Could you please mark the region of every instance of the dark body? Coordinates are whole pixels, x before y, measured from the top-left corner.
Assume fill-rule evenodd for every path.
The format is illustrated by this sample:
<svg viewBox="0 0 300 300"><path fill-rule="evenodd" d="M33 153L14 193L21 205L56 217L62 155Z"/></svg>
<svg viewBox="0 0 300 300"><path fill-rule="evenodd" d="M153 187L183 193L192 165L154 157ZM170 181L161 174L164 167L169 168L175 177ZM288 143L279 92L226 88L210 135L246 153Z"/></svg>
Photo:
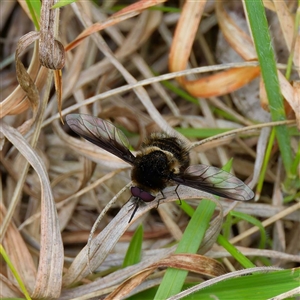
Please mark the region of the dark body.
<svg viewBox="0 0 300 300"><path fill-rule="evenodd" d="M190 163L189 152L183 143L178 138L167 136L169 135L158 133L154 133L142 144L142 148L137 154L133 164L132 174L132 178L134 185L138 186L143 190L153 194L156 194L161 191L166 187L172 184L171 180L175 174L183 173Z"/></svg>

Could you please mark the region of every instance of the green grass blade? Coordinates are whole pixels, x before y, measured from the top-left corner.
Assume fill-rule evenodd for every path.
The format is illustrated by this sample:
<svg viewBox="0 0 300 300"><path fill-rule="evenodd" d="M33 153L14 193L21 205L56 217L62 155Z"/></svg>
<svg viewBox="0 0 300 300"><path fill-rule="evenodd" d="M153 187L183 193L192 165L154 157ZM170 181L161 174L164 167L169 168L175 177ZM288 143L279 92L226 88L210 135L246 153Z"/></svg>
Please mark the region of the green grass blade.
<svg viewBox="0 0 300 300"><path fill-rule="evenodd" d="M262 190L265 177L265 175L267 171L268 164L271 156L275 138L275 128L272 128L267 147L265 156L264 157L262 168L260 173L258 183L256 189L256 194L257 200L258 200Z"/></svg>
<svg viewBox="0 0 300 300"><path fill-rule="evenodd" d="M271 40L268 28L268 25L262 0L246 0L245 4L257 54L261 69L261 74L265 85L266 93L268 98L270 111L273 121L285 120L286 118L283 102L283 98L281 93L277 71L275 57L273 49L271 45ZM284 166L289 178L292 164L292 155L288 131L286 126L277 126L275 129L278 142Z"/></svg>
<svg viewBox="0 0 300 300"><path fill-rule="evenodd" d="M272 272L253 273L252 275L243 276L226 280L218 283L186 297L183 299L198 299L205 300L212 299L212 294L214 299L230 300L234 299L245 300L249 299L254 300L271 299L280 294L290 291L299 287L300 270L298 267L297 269L276 271Z"/></svg>
<svg viewBox="0 0 300 300"><path fill-rule="evenodd" d="M176 204L178 204L182 210L183 211L190 217L192 217L195 211L195 209L186 202L183 200L178 200L177 199Z"/></svg>
<svg viewBox="0 0 300 300"><path fill-rule="evenodd" d="M239 251L238 251L234 245L233 245L226 239L221 235L219 235L217 239L217 243L226 249L244 268L251 268L256 267L252 262Z"/></svg>
<svg viewBox="0 0 300 300"><path fill-rule="evenodd" d="M209 200L202 200L196 210L187 227L181 240L178 245L177 249L174 253L196 253L198 250L207 229L216 205L215 203ZM172 295L180 292L185 280L186 276L188 272L184 270L180 270L169 268L166 272L161 283L154 299L165 299Z"/></svg>
<svg viewBox="0 0 300 300"><path fill-rule="evenodd" d="M40 19L41 3L40 1L30 0L26 0L26 3L28 7L30 13L34 24L37 30L40 30L39 21Z"/></svg>
<svg viewBox="0 0 300 300"><path fill-rule="evenodd" d="M30 300L31 298L23 282L14 266L8 256L5 250L1 244L0 245L0 253L4 260L7 264L14 276L18 283L20 288L24 295L27 300Z"/></svg>
<svg viewBox="0 0 300 300"><path fill-rule="evenodd" d="M252 216L249 215L244 213L235 211L231 211L230 214L230 215L246 221L251 224L258 227L261 235L261 239L259 244L259 248L262 249L264 249L266 244L267 238L266 230L260 221Z"/></svg>
<svg viewBox="0 0 300 300"><path fill-rule="evenodd" d="M143 226L139 225L134 234L127 250L123 263L123 268L127 267L128 266L133 265L141 261L142 246L143 238Z"/></svg>
<svg viewBox="0 0 300 300"><path fill-rule="evenodd" d="M72 3L78 1L76 0L62 0L58 1L54 6L53 4L52 9L57 8L63 7L68 5Z"/></svg>
<svg viewBox="0 0 300 300"><path fill-rule="evenodd" d="M178 127L174 129L187 137L194 138L205 138L230 131L233 128L180 128Z"/></svg>

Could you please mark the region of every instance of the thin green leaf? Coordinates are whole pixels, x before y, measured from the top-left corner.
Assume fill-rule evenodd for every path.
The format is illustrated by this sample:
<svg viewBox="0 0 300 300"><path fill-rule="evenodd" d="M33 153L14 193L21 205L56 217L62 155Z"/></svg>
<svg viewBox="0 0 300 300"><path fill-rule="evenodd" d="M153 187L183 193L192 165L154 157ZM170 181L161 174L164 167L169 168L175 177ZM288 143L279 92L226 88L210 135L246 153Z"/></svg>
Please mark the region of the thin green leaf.
<svg viewBox="0 0 300 300"><path fill-rule="evenodd" d="M275 57L268 28L268 25L262 0L253 1L251 0L246 0L245 3L247 13L258 58L261 68L262 77L265 85L266 93L268 98L270 111L273 121L285 120L286 118L283 102L283 99L280 88L277 72ZM275 129L278 142L284 166L288 177L290 177L292 162L292 155L290 141L287 128L286 126L277 126Z"/></svg>
<svg viewBox="0 0 300 300"><path fill-rule="evenodd" d="M267 239L267 235L264 227L261 222L252 216L249 215L244 213L235 211L231 211L230 214L233 216L246 221L251 224L258 227L261 235L261 239L259 244L259 248L261 249L264 249L266 244Z"/></svg>
<svg viewBox="0 0 300 300"><path fill-rule="evenodd" d="M299 287L300 270L298 267L297 269L277 271L264 273L254 274L226 280L218 283L186 297L183 299L192 299L211 300L213 295L215 299L230 300L235 299L244 300L253 299L251 300L271 299L283 293L290 291Z"/></svg>
<svg viewBox="0 0 300 300"><path fill-rule="evenodd" d="M213 136L219 134L227 132L233 129L228 128L183 128L179 127L181 128L175 128L175 130L176 130L182 134L187 137L194 138L205 138Z"/></svg>
<svg viewBox="0 0 300 300"><path fill-rule="evenodd" d="M234 245L233 245L226 239L221 235L219 235L217 239L217 242L227 250L244 268L252 268L256 266L246 257L239 251L238 251Z"/></svg>
<svg viewBox="0 0 300 300"><path fill-rule="evenodd" d="M222 171L223 170L227 172L231 172L230 171L232 167L233 162L233 158L232 158L222 167Z"/></svg>
<svg viewBox="0 0 300 300"><path fill-rule="evenodd" d="M20 288L24 295L27 300L30 300L31 298L23 282L14 266L8 256L5 250L1 244L0 245L0 253L2 256L4 260L10 269L11 271L18 283Z"/></svg>
<svg viewBox="0 0 300 300"><path fill-rule="evenodd" d="M276 129L272 128L267 147L265 157L264 155L264 159L261 171L259 177L258 183L256 189L256 194L259 195L261 194L262 189L265 177L266 171L267 171L268 163L270 159L274 143L275 137L275 130Z"/></svg>
<svg viewBox="0 0 300 300"><path fill-rule="evenodd" d="M202 200L199 205L189 223L179 244L175 253L196 253L198 250L207 229L216 205L215 203L209 200ZM184 270L180 270L168 268L166 272L161 283L154 299L165 299L181 291L183 285L188 272Z"/></svg>
<svg viewBox="0 0 300 300"><path fill-rule="evenodd" d="M231 228L233 224L233 219L231 214L229 213L228 213L222 226L222 231L224 238L228 240L230 239L231 229Z"/></svg>
<svg viewBox="0 0 300 300"><path fill-rule="evenodd" d="M195 209L183 200L179 200L176 202L185 213L190 217L192 217L195 211Z"/></svg>
<svg viewBox="0 0 300 300"><path fill-rule="evenodd" d="M62 0L58 1L54 6L53 4L52 9L57 8L63 7L68 5L72 3L78 1L76 0Z"/></svg>
<svg viewBox="0 0 300 300"><path fill-rule="evenodd" d="M161 81L161 84L167 88L178 96L184 99L189 102L191 102L195 104L198 104L198 99L192 96L182 89L176 86L169 81ZM159 74L155 73L157 77L157 75Z"/></svg>
<svg viewBox="0 0 300 300"><path fill-rule="evenodd" d="M296 178L298 170L298 169L300 162L300 143L299 143L296 155L295 154L295 158L292 164L292 166L291 170L292 176Z"/></svg>
<svg viewBox="0 0 300 300"><path fill-rule="evenodd" d="M123 268L127 267L128 266L136 264L141 261L142 246L143 238L143 227L144 226L140 225L139 226L136 230L132 238L126 253L123 263Z"/></svg>
<svg viewBox="0 0 300 300"><path fill-rule="evenodd" d="M30 13L34 24L36 28L39 32L40 29L39 22L40 19L41 3L40 1L32 0L26 0L26 3L28 7Z"/></svg>

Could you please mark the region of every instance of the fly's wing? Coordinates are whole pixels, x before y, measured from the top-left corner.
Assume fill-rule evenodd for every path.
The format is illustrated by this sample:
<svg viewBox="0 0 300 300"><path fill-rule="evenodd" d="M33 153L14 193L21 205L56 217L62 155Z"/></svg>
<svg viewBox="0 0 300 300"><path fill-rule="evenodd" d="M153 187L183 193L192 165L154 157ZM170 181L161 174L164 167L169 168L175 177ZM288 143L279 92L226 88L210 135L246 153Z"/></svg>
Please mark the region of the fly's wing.
<svg viewBox="0 0 300 300"><path fill-rule="evenodd" d="M66 117L66 121L70 128L76 133L87 140L109 152L122 159L132 165L135 158L133 154L128 150L129 143L126 137L122 131L118 129L112 124L99 118L94 117L89 115L81 114L68 114Z"/></svg>
<svg viewBox="0 0 300 300"><path fill-rule="evenodd" d="M234 200L243 201L250 200L254 198L254 194L252 190L242 181L231 174L218 168L199 164L188 167L183 174L173 176L172 180L179 184L187 186L207 192L221 197L228 198Z"/></svg>

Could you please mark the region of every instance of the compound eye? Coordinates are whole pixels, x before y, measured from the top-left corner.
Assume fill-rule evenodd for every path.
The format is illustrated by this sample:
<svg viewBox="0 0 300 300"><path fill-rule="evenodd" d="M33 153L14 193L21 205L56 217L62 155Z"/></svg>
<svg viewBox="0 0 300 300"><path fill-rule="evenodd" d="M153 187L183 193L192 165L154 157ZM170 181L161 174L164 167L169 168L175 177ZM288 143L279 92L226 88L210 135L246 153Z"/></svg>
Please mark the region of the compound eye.
<svg viewBox="0 0 300 300"><path fill-rule="evenodd" d="M147 192L144 191L137 187L131 187L131 192L133 196L141 199L146 202L150 202L154 200L156 197Z"/></svg>

